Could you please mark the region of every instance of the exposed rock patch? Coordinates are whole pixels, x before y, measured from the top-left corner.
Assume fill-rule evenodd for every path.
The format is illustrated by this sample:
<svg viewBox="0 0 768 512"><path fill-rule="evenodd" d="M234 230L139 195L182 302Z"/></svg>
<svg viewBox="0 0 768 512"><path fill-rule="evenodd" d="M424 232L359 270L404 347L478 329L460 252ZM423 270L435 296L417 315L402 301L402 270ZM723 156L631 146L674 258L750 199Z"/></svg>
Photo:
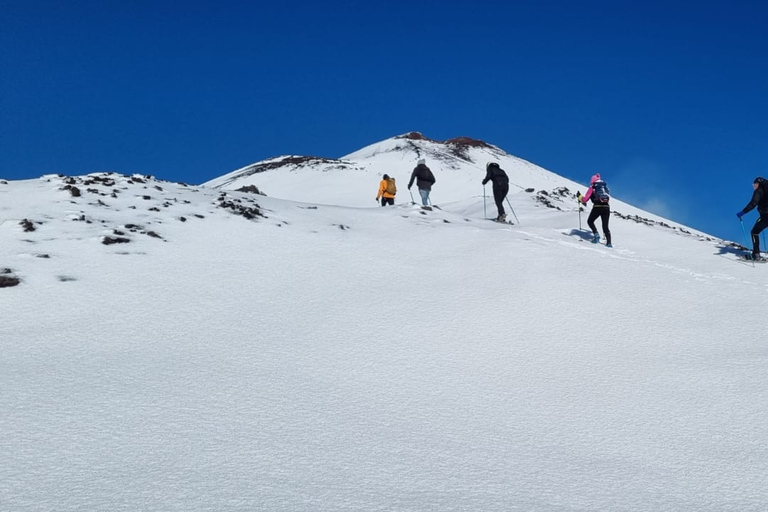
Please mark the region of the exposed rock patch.
<svg viewBox="0 0 768 512"><path fill-rule="evenodd" d="M2 268L0 271L0 288L12 287L20 284L21 280L14 274L12 270L8 268Z"/></svg>

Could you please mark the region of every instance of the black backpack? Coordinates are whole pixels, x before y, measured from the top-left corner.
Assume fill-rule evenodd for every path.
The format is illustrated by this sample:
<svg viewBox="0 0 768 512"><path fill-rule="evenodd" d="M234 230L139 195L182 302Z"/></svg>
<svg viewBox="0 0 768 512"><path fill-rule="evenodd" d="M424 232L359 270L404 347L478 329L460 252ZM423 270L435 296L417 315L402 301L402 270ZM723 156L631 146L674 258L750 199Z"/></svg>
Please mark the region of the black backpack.
<svg viewBox="0 0 768 512"><path fill-rule="evenodd" d="M430 182L430 183L434 184L436 180L432 172L428 167L424 165L420 170L419 176L422 181Z"/></svg>
<svg viewBox="0 0 768 512"><path fill-rule="evenodd" d="M595 198L595 202L601 204L608 204L610 199L609 190L606 183L602 180L597 180L593 185L593 195Z"/></svg>
<svg viewBox="0 0 768 512"><path fill-rule="evenodd" d="M493 174L492 181L500 185L508 184L509 180L508 176L505 171L498 166L494 166L492 169Z"/></svg>

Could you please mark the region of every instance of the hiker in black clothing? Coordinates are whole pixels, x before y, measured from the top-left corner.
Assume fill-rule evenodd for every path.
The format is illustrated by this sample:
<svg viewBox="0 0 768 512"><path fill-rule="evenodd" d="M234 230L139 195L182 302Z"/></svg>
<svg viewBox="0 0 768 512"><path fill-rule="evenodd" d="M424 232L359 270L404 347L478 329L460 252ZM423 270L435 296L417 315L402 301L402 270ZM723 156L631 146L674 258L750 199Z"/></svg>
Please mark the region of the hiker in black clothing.
<svg viewBox="0 0 768 512"><path fill-rule="evenodd" d="M488 181L493 181L493 193L498 212L498 216L495 220L504 222L506 219L506 214L503 206L503 202L507 195L509 190L509 180L507 175L504 170L502 170L498 164L494 162L488 162L486 167L487 173L485 179L481 182L484 186Z"/></svg>
<svg viewBox="0 0 768 512"><path fill-rule="evenodd" d="M593 235L592 243L599 243L600 237L594 221L599 217L601 218L603 231L606 238L606 247L612 247L611 234L609 227L610 211L608 187L604 180L603 181L599 173L593 175L590 182L590 186L585 195L577 194L579 200L583 205L589 200L593 202L593 207L588 218L588 225L592 231Z"/></svg>
<svg viewBox="0 0 768 512"><path fill-rule="evenodd" d="M424 159L420 159L417 166L414 168L407 188L410 189L415 179L422 200L422 204L426 207L429 203L429 196L432 186L436 181L434 176L430 169L427 167Z"/></svg>
<svg viewBox="0 0 768 512"><path fill-rule="evenodd" d="M760 216L757 220L751 231L751 236L753 245L752 258L756 260L760 258L759 233L768 226L768 181L761 177L756 177L753 183L754 192L750 201L741 211L737 213L737 217L741 220L742 216L756 207Z"/></svg>

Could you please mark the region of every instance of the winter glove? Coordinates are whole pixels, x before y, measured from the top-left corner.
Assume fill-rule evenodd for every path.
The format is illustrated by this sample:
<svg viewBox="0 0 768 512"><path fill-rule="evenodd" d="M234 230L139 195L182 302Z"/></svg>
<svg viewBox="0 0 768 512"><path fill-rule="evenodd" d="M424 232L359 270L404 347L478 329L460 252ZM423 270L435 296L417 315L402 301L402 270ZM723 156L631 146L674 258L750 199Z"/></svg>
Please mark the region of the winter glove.
<svg viewBox="0 0 768 512"><path fill-rule="evenodd" d="M744 211L740 211L736 214L739 219L741 219L744 214L745 216L745 212Z"/></svg>

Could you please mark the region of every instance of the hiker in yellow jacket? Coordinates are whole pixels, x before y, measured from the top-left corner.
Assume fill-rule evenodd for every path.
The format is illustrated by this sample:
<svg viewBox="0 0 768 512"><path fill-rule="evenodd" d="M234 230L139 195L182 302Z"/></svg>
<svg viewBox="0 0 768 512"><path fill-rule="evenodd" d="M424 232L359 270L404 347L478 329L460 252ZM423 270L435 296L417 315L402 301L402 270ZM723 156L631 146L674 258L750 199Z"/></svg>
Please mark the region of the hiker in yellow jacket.
<svg viewBox="0 0 768 512"><path fill-rule="evenodd" d="M380 184L378 193L376 197L377 203L381 197L381 206L383 207L387 205L394 205L394 201L396 190L395 178L391 178L385 173Z"/></svg>

